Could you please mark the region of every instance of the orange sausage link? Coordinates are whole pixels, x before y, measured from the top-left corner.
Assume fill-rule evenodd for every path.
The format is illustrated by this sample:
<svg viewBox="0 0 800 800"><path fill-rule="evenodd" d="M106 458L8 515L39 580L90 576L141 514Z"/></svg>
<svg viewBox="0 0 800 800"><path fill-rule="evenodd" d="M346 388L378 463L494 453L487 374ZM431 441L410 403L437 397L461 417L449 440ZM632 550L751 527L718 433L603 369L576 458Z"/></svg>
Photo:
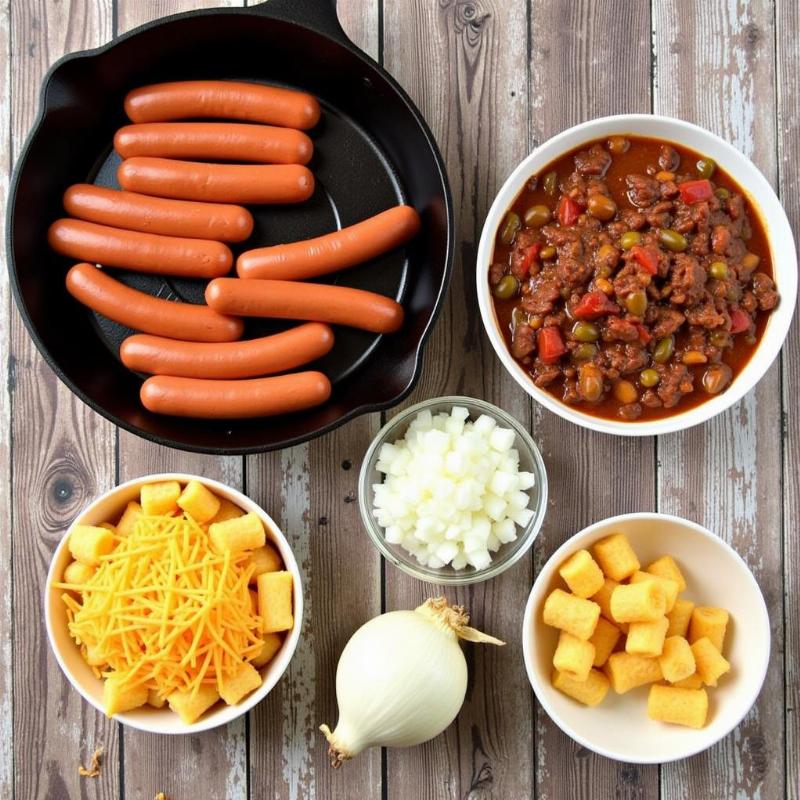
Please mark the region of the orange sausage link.
<svg viewBox="0 0 800 800"><path fill-rule="evenodd" d="M83 220L113 227L155 234L222 241L239 242L248 238L253 231L253 218L249 211L242 206L194 202L161 198L86 184L76 184L68 188L63 199L65 211L72 216Z"/></svg>
<svg viewBox="0 0 800 800"><path fill-rule="evenodd" d="M141 402L150 412L174 416L214 419L231 419L273 416L307 409L324 403L331 395L331 383L321 372L308 371L286 375L246 380L213 380L168 376L153 376L144 382L140 391Z"/></svg>
<svg viewBox="0 0 800 800"><path fill-rule="evenodd" d="M321 276L365 262L402 244L418 233L420 225L420 220L416 210L409 206L400 205L341 230L319 237L303 241L255 249L244 252L237 258L237 273L243 278L298 280Z"/></svg>
<svg viewBox="0 0 800 800"><path fill-rule="evenodd" d="M145 123L126 126L118 130L114 138L114 149L124 158L139 156L148 156L183 159L288 164L307 164L313 154L313 142L304 132L294 129L262 125L231 123L180 122L176 123Z"/></svg>
<svg viewBox="0 0 800 800"><path fill-rule="evenodd" d="M220 344L188 342L141 334L128 337L120 348L121 359L129 369L150 374L212 379L242 379L288 371L313 361L329 352L334 344L333 332L329 326L319 323L307 323L274 335L245 341Z"/></svg>
<svg viewBox="0 0 800 800"><path fill-rule="evenodd" d="M222 315L205 306L174 302L151 296L122 284L91 264L81 263L71 267L66 277L66 289L78 301L113 321L130 328L159 336L199 342L230 342L240 338L243 331L242 319Z"/></svg>
<svg viewBox="0 0 800 800"><path fill-rule="evenodd" d="M48 242L55 251L70 258L148 273L199 278L213 278L226 274L231 268L233 257L229 248L220 242L167 236L120 229L75 219L59 219L51 225L48 232Z"/></svg>
<svg viewBox="0 0 800 800"><path fill-rule="evenodd" d="M207 285L205 295L208 305L221 313L245 316L308 320L344 325L379 333L392 333L401 327L404 315L402 306L393 300L381 295L353 288L310 283L300 284L290 281L264 280L246 280L231 278L217 278Z"/></svg>
<svg viewBox="0 0 800 800"><path fill-rule="evenodd" d="M166 121L193 118L214 118L235 119L307 130L317 124L321 113L318 101L311 94L261 84L230 81L187 81L161 83L142 87L129 92L124 101L125 112L132 121L138 123Z"/></svg>
<svg viewBox="0 0 800 800"><path fill-rule="evenodd" d="M302 202L310 197L314 190L314 176L307 167L300 165L238 165L205 163L146 157L133 157L122 162L118 169L118 179L121 186L130 191L170 198L208 202L267 204Z"/></svg>

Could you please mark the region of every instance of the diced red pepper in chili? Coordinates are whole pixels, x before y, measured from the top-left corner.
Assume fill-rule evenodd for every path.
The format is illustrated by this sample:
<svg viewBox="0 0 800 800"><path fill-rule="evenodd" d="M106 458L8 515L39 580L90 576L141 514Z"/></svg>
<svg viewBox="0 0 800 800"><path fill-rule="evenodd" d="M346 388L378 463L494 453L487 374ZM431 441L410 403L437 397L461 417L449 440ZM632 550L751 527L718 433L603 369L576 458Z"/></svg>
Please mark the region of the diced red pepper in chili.
<svg viewBox="0 0 800 800"><path fill-rule="evenodd" d="M643 324L639 323L634 323L639 333L639 339L642 344L646 345L652 340L652 336L648 330Z"/></svg>
<svg viewBox="0 0 800 800"><path fill-rule="evenodd" d="M633 257L642 268L650 275L656 275L658 268L658 255L657 250L653 247L645 247L638 245L631 248L631 253Z"/></svg>
<svg viewBox="0 0 800 800"><path fill-rule="evenodd" d="M531 266L537 257L541 249L541 243L535 243L524 251L523 257L519 260L520 271L526 273L528 272Z"/></svg>
<svg viewBox="0 0 800 800"><path fill-rule="evenodd" d="M748 330L751 324L751 320L747 313L738 308L733 308L730 310L731 326L730 333L735 334Z"/></svg>
<svg viewBox="0 0 800 800"><path fill-rule="evenodd" d="M581 213L581 207L570 196L564 195L560 198L557 210L557 218L561 226L571 226L576 222Z"/></svg>
<svg viewBox="0 0 800 800"><path fill-rule="evenodd" d="M688 181L678 184L681 200L685 203L692 204L708 200L713 196L713 187L709 180L705 179Z"/></svg>
<svg viewBox="0 0 800 800"><path fill-rule="evenodd" d="M550 326L539 329L537 339L539 358L543 363L548 364L556 363L561 356L566 352L566 346L559 328L555 326Z"/></svg>
<svg viewBox="0 0 800 800"><path fill-rule="evenodd" d="M602 291L594 290L583 295L573 310L573 316L578 319L596 319L600 317L619 313L620 308L607 297Z"/></svg>

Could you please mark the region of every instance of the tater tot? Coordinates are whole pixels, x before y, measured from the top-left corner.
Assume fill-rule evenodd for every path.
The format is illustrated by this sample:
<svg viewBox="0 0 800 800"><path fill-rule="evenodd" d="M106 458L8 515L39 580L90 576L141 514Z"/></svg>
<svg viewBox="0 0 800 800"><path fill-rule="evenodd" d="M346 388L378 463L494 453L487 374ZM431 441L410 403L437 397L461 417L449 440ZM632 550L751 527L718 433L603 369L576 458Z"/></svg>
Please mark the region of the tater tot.
<svg viewBox="0 0 800 800"><path fill-rule="evenodd" d="M578 597L586 599L597 592L603 586L604 578L602 571L587 550L583 549L573 554L559 569L559 573L566 583L572 593Z"/></svg>
<svg viewBox="0 0 800 800"><path fill-rule="evenodd" d="M652 658L658 657L662 654L668 622L665 616L651 622L631 622L625 644L626 652Z"/></svg>
<svg viewBox="0 0 800 800"><path fill-rule="evenodd" d="M595 656L595 646L588 641L580 639L565 631L561 631L556 649L553 658L553 665L559 672L563 673L575 681L582 682L586 680L592 667Z"/></svg>
<svg viewBox="0 0 800 800"><path fill-rule="evenodd" d="M680 569L674 559L670 555L666 555L649 564L644 571L674 581L679 585L679 593L685 591L687 587L685 579Z"/></svg>
<svg viewBox="0 0 800 800"><path fill-rule="evenodd" d="M601 703L609 689L609 680L602 672L592 669L585 681L579 682L556 670L553 671L551 682L554 687L563 693L588 706L593 707Z"/></svg>
<svg viewBox="0 0 800 800"><path fill-rule="evenodd" d="M717 650L722 654L724 647L724 641L729 619L729 615L727 611L721 608L713 607L699 607L694 607L689 626L688 642L693 643L703 638L708 638Z"/></svg>
<svg viewBox="0 0 800 800"><path fill-rule="evenodd" d="M546 599L543 611L543 619L546 624L564 630L582 640L588 640L594 632L600 613L600 606L589 600L576 597L560 589L555 589Z"/></svg>
<svg viewBox="0 0 800 800"><path fill-rule="evenodd" d="M719 678L730 670L730 664L708 638L704 637L691 644L691 649L695 659L697 672L707 686L716 687Z"/></svg>
<svg viewBox="0 0 800 800"><path fill-rule="evenodd" d="M693 602L678 597L672 610L666 615L669 622L669 626L667 632L667 636L678 636L687 637L691 616L695 606Z"/></svg>
<svg viewBox="0 0 800 800"><path fill-rule="evenodd" d="M613 651L621 635L621 631L613 624L601 616L598 621L595 631L589 641L594 645L595 653L593 664L594 667L602 667L606 662L608 658Z"/></svg>
<svg viewBox="0 0 800 800"><path fill-rule="evenodd" d="M602 586L590 599L599 605L601 610L601 614L609 621L614 622L611 612L610 605L611 595L613 591L620 583L610 578L606 577Z"/></svg>
<svg viewBox="0 0 800 800"><path fill-rule="evenodd" d="M684 637L674 636L665 639L662 652L659 661L665 680L673 684L686 679L695 674L696 668L694 655L688 642Z"/></svg>
<svg viewBox="0 0 800 800"><path fill-rule="evenodd" d="M656 581L645 581L637 584L621 584L614 589L611 598L611 612L615 622L654 622L665 615L666 607L666 601L663 589Z"/></svg>
<svg viewBox="0 0 800 800"><path fill-rule="evenodd" d="M648 716L654 720L701 729L705 724L708 711L708 696L704 689L688 689L671 686L653 685L650 689L648 700Z"/></svg>
<svg viewBox="0 0 800 800"><path fill-rule="evenodd" d="M630 690L649 683L653 683L663 679L663 675L658 660L624 652L611 653L604 667L604 671L611 683L612 687L617 694L623 694Z"/></svg>
<svg viewBox="0 0 800 800"><path fill-rule="evenodd" d="M640 583L650 580L657 581L664 591L666 604L666 612L669 613L675 605L679 591L679 584L675 581L645 572L637 571L630 577L630 583Z"/></svg>
<svg viewBox="0 0 800 800"><path fill-rule="evenodd" d="M595 559L606 576L618 581L622 581L640 569L640 563L625 534L613 534L593 544L592 551Z"/></svg>
<svg viewBox="0 0 800 800"><path fill-rule="evenodd" d="M673 685L678 688L699 689L703 687L703 682L701 677L696 672L680 681L676 681Z"/></svg>

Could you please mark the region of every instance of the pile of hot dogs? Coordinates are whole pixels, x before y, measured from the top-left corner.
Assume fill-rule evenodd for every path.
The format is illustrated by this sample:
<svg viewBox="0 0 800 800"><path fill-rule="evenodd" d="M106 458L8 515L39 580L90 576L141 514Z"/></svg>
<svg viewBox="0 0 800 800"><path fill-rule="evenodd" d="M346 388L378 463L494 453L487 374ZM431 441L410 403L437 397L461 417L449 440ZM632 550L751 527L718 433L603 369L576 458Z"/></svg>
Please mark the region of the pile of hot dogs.
<svg viewBox="0 0 800 800"><path fill-rule="evenodd" d="M244 251L236 261L237 278L227 277L235 260L227 243L244 242L253 231L253 217L242 204L300 203L314 194L314 174L305 166L313 156L313 142L303 131L315 126L321 114L317 99L307 94L264 85L222 81L200 81L152 85L129 92L124 107L133 124L120 128L114 139L115 150L124 158L117 172L122 191L83 184L68 188L63 204L70 217L56 221L49 229L49 243L59 253L81 261L66 274L67 289L78 301L114 321L141 332L124 340L119 354L130 370L153 375L141 385L141 402L152 412L179 416L229 418L265 416L305 409L326 402L332 389L328 378L318 371L289 372L326 354L334 346L334 334L327 323L346 325L377 333L394 333L403 323L403 308L391 298L353 288L297 282L326 275L364 262L409 240L419 231L420 221L415 209L400 205L352 226L314 239ZM205 291L206 306L172 302L131 289L94 265L172 276L210 279ZM266 317L307 321L282 333L242 342L243 317ZM198 119L239 120L235 122L184 121Z"/></svg>

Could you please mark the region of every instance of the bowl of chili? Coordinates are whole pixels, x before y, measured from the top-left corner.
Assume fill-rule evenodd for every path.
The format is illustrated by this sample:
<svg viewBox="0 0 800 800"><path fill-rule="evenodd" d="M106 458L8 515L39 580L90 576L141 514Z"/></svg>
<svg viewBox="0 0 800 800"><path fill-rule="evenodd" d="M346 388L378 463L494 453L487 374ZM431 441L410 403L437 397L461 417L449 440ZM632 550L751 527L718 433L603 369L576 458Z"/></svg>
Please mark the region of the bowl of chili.
<svg viewBox="0 0 800 800"><path fill-rule="evenodd" d="M502 364L529 395L556 414L592 430L621 435L662 435L700 424L733 405L755 386L779 353L791 323L797 291L797 260L793 236L785 213L770 184L752 162L726 141L699 127L677 119L647 115L623 115L592 120L562 132L536 149L516 168L498 193L484 224L477 259L478 302L487 334Z"/></svg>

